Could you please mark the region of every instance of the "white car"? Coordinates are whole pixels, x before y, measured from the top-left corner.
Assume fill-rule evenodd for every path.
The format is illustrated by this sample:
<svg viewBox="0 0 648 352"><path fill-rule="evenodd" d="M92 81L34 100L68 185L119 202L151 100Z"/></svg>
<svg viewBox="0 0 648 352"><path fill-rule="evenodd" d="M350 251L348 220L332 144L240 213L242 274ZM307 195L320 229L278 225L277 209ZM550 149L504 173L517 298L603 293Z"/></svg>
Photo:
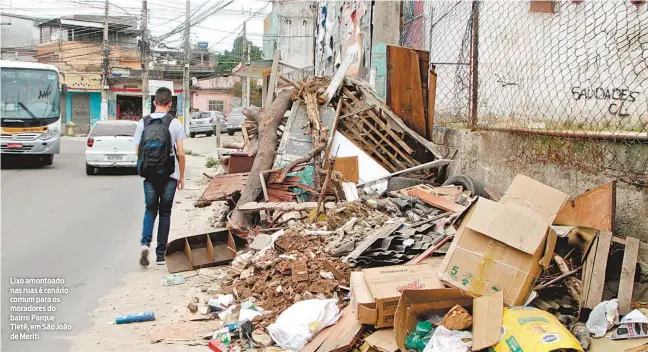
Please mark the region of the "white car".
<svg viewBox="0 0 648 352"><path fill-rule="evenodd" d="M98 170L98 168L113 167L136 167L137 163L137 157L134 142L134 136L137 125L137 121L122 120L101 120L96 122L89 134L87 145L85 152L86 162L86 175L94 175Z"/></svg>

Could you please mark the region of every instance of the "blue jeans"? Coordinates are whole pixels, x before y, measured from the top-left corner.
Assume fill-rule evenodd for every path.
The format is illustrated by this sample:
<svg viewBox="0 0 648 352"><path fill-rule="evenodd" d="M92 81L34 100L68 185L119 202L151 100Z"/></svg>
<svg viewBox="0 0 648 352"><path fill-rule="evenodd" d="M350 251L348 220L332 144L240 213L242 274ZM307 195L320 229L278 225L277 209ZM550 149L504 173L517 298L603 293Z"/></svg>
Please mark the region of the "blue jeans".
<svg viewBox="0 0 648 352"><path fill-rule="evenodd" d="M141 244L149 246L151 242L155 219L159 213L158 231L157 240L156 255L159 257L165 254L170 228L170 219L173 202L177 184L177 180L171 178L159 180L151 180L147 179L143 180L146 209L144 214Z"/></svg>

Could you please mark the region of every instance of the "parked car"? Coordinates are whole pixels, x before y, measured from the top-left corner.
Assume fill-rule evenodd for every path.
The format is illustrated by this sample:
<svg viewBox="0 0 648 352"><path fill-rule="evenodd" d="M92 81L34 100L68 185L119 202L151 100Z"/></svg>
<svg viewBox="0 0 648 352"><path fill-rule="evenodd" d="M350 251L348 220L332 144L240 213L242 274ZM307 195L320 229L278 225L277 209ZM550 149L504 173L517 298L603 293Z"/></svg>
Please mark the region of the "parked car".
<svg viewBox="0 0 648 352"><path fill-rule="evenodd" d="M245 115L243 115L242 108L236 108L231 111L229 115L226 116L225 121L225 125L228 135L233 135L237 131L242 131L242 126L245 120Z"/></svg>
<svg viewBox="0 0 648 352"><path fill-rule="evenodd" d="M189 134L192 139L198 134L204 134L208 136L208 137L214 134L216 130L216 124L220 124L221 131L225 131L226 127L224 123L225 117L221 112L215 111L207 111L203 112L198 112L193 114L191 119L189 123Z"/></svg>
<svg viewBox="0 0 648 352"><path fill-rule="evenodd" d="M134 142L134 136L137 125L137 121L123 120L101 120L96 122L90 131L87 141L87 146L85 151L86 167L86 175L93 175L97 172L99 168L114 167L130 167L135 168L137 163L137 157Z"/></svg>

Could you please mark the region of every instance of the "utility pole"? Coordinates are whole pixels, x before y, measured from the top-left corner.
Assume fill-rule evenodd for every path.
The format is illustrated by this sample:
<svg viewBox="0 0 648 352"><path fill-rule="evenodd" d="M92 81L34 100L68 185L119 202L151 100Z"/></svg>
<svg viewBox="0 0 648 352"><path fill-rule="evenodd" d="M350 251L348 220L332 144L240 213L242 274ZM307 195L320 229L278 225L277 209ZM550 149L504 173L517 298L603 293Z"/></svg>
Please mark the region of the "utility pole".
<svg viewBox="0 0 648 352"><path fill-rule="evenodd" d="M142 0L142 23L141 46L142 81L142 117L149 115L151 112L151 108L149 88L149 74L148 70L149 66L148 55L149 46L147 25L148 19L147 0Z"/></svg>
<svg viewBox="0 0 648 352"><path fill-rule="evenodd" d="M190 0L186 0L186 14L185 18L184 41L184 60L183 83L183 120L185 131L187 130L188 121L190 117L190 89L189 85L190 79Z"/></svg>
<svg viewBox="0 0 648 352"><path fill-rule="evenodd" d="M100 109L100 120L107 120L108 116L108 89L109 61L109 54L110 50L109 43L109 24L108 20L109 8L109 0L105 0L105 14L104 21L103 42L104 46L103 50L102 71L102 97Z"/></svg>
<svg viewBox="0 0 648 352"><path fill-rule="evenodd" d="M243 81L242 82L242 107L249 107L250 105L249 101L250 93L250 77L242 77ZM246 25L247 21L245 21L243 25L243 35L244 45L242 53L242 60L245 65L249 64L250 56L250 50L247 38ZM246 51L247 53L247 59L246 56Z"/></svg>

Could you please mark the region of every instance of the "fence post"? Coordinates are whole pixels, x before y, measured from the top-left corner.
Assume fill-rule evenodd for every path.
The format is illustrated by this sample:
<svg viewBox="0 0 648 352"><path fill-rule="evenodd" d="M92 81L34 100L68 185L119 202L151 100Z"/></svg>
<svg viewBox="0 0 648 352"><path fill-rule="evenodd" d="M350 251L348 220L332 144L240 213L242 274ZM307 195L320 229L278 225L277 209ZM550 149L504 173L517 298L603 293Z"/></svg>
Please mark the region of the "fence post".
<svg viewBox="0 0 648 352"><path fill-rule="evenodd" d="M471 72L471 80L470 87L471 85L470 98L470 129L474 130L477 128L478 118L477 114L478 100L478 87L479 83L478 78L478 56L479 52L478 48L479 16L480 0L473 0L472 5L472 27L471 50L470 68Z"/></svg>

